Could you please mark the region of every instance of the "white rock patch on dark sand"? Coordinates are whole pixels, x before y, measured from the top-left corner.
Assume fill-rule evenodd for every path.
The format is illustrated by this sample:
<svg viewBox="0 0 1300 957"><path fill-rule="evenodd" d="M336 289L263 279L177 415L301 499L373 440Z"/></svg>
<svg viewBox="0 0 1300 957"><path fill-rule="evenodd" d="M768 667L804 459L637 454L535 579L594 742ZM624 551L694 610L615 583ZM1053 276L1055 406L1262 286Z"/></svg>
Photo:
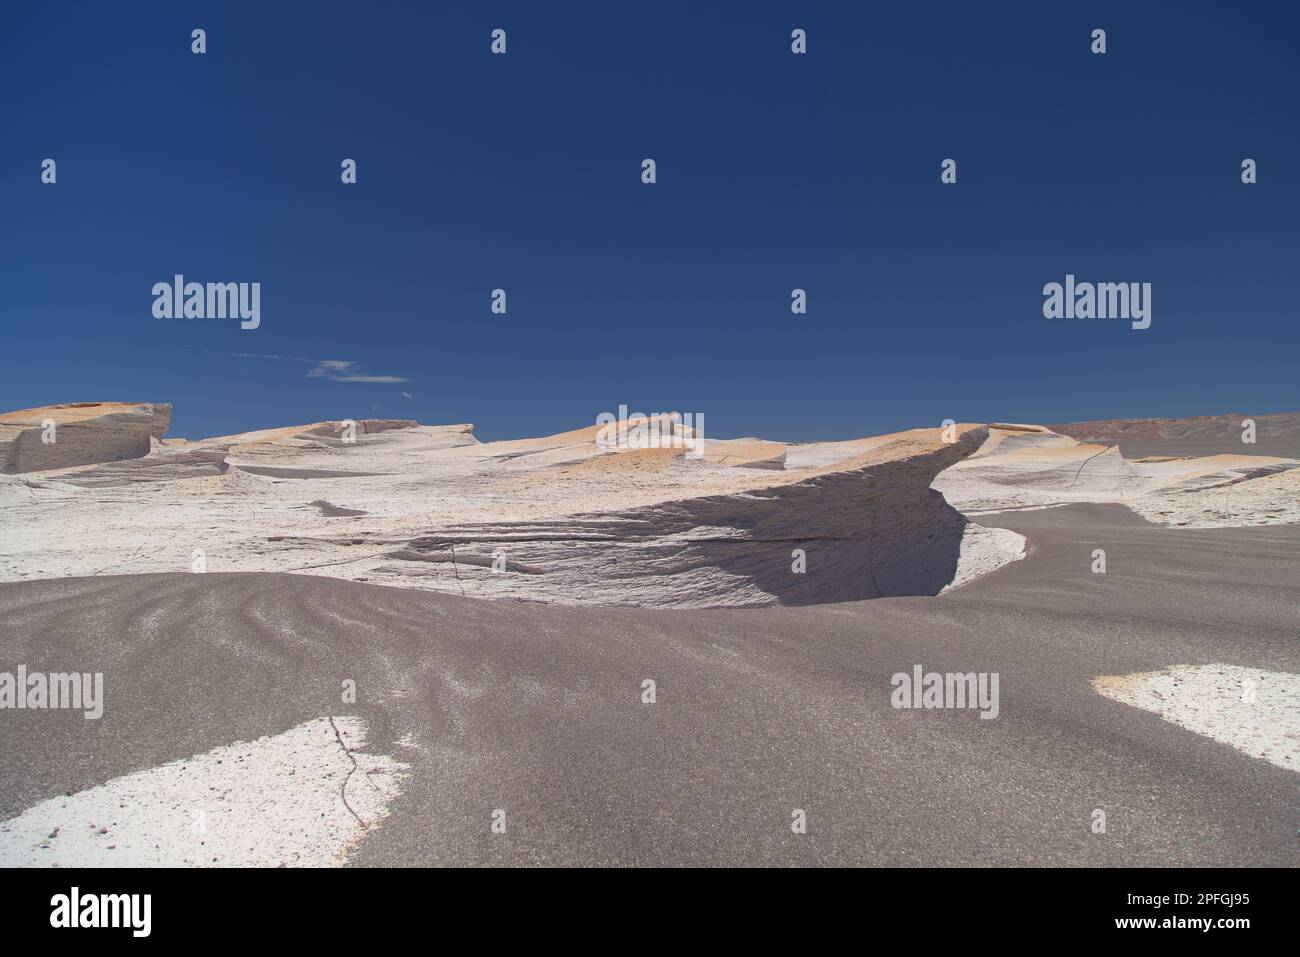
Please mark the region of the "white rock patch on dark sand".
<svg viewBox="0 0 1300 957"><path fill-rule="evenodd" d="M1152 712L1173 723L1290 770L1300 771L1300 675L1239 667L1224 663L1195 666L1175 666L1161 671L1095 678L1093 684L1098 692L1117 701Z"/></svg>
<svg viewBox="0 0 1300 957"><path fill-rule="evenodd" d="M387 815L387 805L399 792L407 766L387 756L364 753L365 723L354 717L317 718L279 734L220 747L194 757L126 775L84 791L43 801L0 825L0 866L329 866L341 864L352 846Z"/></svg>

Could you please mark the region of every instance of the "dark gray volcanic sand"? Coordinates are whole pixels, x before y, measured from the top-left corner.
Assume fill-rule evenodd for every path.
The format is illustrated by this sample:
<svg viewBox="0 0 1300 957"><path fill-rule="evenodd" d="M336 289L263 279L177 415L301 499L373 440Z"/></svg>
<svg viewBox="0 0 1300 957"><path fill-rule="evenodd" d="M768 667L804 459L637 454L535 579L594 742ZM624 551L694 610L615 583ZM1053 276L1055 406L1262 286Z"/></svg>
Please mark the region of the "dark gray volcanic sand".
<svg viewBox="0 0 1300 957"><path fill-rule="evenodd" d="M149 575L0 584L0 669L105 671L107 707L100 722L67 712L0 712L0 816L9 817L36 801L228 743L280 732L319 715L356 713L370 724L370 749L392 752L414 768L388 819L364 838L351 858L355 865L506 864L1297 865L1300 777L1092 691L1093 676L1213 662L1300 673L1300 526L1188 531L1150 526L1118 506L1072 506L982 518L1029 535L1030 557L950 595L757 610L669 611L490 602L313 577L263 574ZM890 675L919 665L938 671L998 671L1002 716L980 721L977 711L905 711L890 707ZM1091 549L1107 549L1109 574L1090 574ZM338 703L344 678L358 681L358 705ZM494 808L507 810L507 835L489 833ZM1093 808L1107 811L1108 834L1089 832ZM643 678L657 681L658 703L639 703ZM790 833L793 808L807 811L808 834ZM418 749L394 747L408 733Z"/></svg>

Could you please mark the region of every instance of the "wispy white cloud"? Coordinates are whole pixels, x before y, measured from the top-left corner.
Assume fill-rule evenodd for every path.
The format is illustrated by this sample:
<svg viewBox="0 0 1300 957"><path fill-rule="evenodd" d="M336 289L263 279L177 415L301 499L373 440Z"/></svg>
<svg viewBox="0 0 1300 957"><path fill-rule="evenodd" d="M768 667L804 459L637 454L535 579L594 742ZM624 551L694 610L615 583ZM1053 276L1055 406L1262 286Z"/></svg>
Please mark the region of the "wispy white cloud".
<svg viewBox="0 0 1300 957"><path fill-rule="evenodd" d="M352 360L343 360L329 359L327 360L318 360L317 364L307 373L307 377L328 379L332 381L366 383L394 383L407 382L407 378L398 376L362 374L360 364Z"/></svg>
<svg viewBox="0 0 1300 957"><path fill-rule="evenodd" d="M401 383L409 381L407 377L391 375L375 375L364 372L361 364L355 360L322 359L251 353L225 353L229 357L273 360L306 363L312 366L305 376L312 378L323 378L331 381L357 383L373 383L384 384ZM408 399L413 397L404 393Z"/></svg>
<svg viewBox="0 0 1300 957"><path fill-rule="evenodd" d="M299 357L293 357L270 354L246 353L225 353L228 357L262 359L310 363L314 364L317 360Z"/></svg>

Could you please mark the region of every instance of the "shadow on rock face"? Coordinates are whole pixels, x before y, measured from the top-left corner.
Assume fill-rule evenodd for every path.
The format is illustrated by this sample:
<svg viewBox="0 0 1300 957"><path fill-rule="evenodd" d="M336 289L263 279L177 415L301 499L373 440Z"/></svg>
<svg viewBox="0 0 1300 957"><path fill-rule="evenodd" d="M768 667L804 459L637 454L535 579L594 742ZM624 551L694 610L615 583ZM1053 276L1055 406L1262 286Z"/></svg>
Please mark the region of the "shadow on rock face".
<svg viewBox="0 0 1300 957"><path fill-rule="evenodd" d="M895 596L934 596L955 578L966 519L928 486L936 473L971 451L968 443L749 492L684 499L621 511L545 522L464 526L416 539L390 556L400 562L380 569L384 574L428 577L440 584L452 574L443 565L455 565L455 586L467 594L565 603L673 607L801 605ZM495 571L489 556L499 556Z"/></svg>

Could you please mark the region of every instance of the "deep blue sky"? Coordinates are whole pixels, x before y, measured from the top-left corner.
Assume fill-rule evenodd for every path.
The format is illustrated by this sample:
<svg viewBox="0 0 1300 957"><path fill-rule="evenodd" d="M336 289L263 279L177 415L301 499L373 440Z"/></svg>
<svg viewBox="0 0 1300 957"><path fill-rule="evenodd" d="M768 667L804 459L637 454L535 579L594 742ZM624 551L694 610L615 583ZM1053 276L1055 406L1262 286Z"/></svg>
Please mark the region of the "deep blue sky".
<svg viewBox="0 0 1300 957"><path fill-rule="evenodd" d="M794 439L846 437L955 420L1040 420L1297 410L1300 282L1300 13L1294 3L916 3L515 3L102 3L0 6L0 310L5 356L0 409L91 399L175 402L173 434L194 437L330 418L411 417L426 423L473 421L486 439L561 431L617 409L703 411L708 433ZM1070 272L1085 280L1153 282L1153 325L1043 319L1041 286ZM261 281L262 325L153 319L151 287L178 272L196 281ZM405 377L404 383L358 383L308 376L308 362L231 357L230 352L351 361L362 375ZM808 289L809 315L790 314L790 289ZM507 288L509 315L489 313L491 288ZM508 30L508 55L488 53L492 27ZM958 185L939 184L939 162L958 160ZM808 30L809 54L789 53L792 28ZM1091 28L1107 29L1109 53L1089 53ZM1240 184L1242 158L1258 160L1259 184ZM342 158L358 160L358 185L340 184ZM58 160L58 185L40 184L43 158ZM658 184L640 183L642 158L658 160ZM208 53L190 53L192 28L207 29Z"/></svg>

